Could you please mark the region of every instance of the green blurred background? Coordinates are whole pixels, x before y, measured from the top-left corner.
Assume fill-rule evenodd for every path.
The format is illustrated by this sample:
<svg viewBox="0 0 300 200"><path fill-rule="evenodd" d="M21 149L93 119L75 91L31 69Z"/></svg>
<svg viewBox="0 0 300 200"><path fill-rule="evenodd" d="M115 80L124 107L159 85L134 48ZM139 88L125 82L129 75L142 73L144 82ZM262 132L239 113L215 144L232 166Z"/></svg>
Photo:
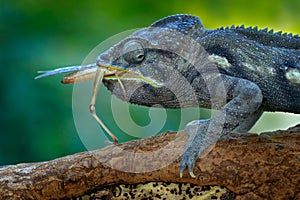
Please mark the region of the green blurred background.
<svg viewBox="0 0 300 200"><path fill-rule="evenodd" d="M38 80L34 80L37 71L75 64L80 64L91 50L102 41L111 36L126 30L147 26L156 20L171 14L180 13L187 13L200 16L206 28L212 29L224 25L240 24L251 25L257 25L261 28L268 27L289 32L300 33L300 0L281 0L263 1L259 0L235 1L208 0L204 1L170 0L155 1L139 0L123 1L119 0L79 1L68 0L64 1L38 1L34 0L12 1L0 1L0 58L1 62L0 85L1 98L0 103L1 107L0 123L1 127L0 144L0 165L47 160L81 151L86 150L78 135L74 124L72 112L72 85L60 85L61 76ZM146 108L133 107L130 109L143 126L143 112L147 112ZM263 124L269 125L272 120L281 120L293 121L286 115L275 118L267 118L257 130L264 129ZM165 127L165 129L172 129L172 124Z"/></svg>

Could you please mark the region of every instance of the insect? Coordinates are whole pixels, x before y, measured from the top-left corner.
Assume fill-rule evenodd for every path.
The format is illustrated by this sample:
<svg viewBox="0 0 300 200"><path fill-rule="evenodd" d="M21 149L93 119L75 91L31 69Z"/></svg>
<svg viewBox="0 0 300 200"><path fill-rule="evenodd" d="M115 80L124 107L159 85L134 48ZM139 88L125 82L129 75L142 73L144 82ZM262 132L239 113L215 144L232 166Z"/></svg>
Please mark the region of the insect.
<svg viewBox="0 0 300 200"><path fill-rule="evenodd" d="M139 80L149 84L157 88L159 85L151 80L146 78L139 74L120 68L116 67L112 65L100 64L88 64L90 65L74 66L58 68L53 70L45 71L38 71L39 75L34 78L39 79L45 77L64 73L73 72L64 76L61 82L64 84L69 84L82 82L92 80L94 80L93 84L93 88L91 100L89 107L89 111L92 116L98 123L108 134L114 142L114 144L118 143L117 137L113 134L96 113L96 108L95 104L97 99L97 95L103 79L117 80L119 83L123 91L124 98L126 98L126 92L121 80L123 79L130 80Z"/></svg>

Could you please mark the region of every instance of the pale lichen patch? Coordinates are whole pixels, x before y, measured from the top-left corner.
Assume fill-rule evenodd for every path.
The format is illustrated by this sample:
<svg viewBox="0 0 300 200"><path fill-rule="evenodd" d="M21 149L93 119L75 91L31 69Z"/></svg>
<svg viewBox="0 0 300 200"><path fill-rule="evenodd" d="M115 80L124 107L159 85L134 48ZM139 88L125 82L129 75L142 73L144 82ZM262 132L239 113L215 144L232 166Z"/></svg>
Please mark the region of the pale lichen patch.
<svg viewBox="0 0 300 200"><path fill-rule="evenodd" d="M218 55L213 54L211 55L210 55L208 59L213 62L217 63L219 65L224 68L228 68L232 66L228 61L226 58L227 57L223 57Z"/></svg>
<svg viewBox="0 0 300 200"><path fill-rule="evenodd" d="M223 199L235 199L235 194L229 190L224 187L218 186L198 186L193 184L183 183L177 183L155 182L151 182L149 183L133 185L124 185L124 184L103 188L99 191L89 195L96 197L96 196L100 199L104 199L109 196L113 200L123 200L133 199L137 200L148 199L172 199L177 200L181 199L192 200Z"/></svg>
<svg viewBox="0 0 300 200"><path fill-rule="evenodd" d="M257 71L257 67L252 65L248 63L243 63L243 66L252 71Z"/></svg>
<svg viewBox="0 0 300 200"><path fill-rule="evenodd" d="M300 73L299 69L292 69L288 70L285 74L285 76L290 83L295 84L300 84Z"/></svg>
<svg viewBox="0 0 300 200"><path fill-rule="evenodd" d="M22 174L28 174L33 173L31 172L37 168L34 166L27 166L29 167L25 167L18 169L19 168L15 169L16 174L17 173Z"/></svg>
<svg viewBox="0 0 300 200"><path fill-rule="evenodd" d="M268 73L268 74L273 76L277 75L276 70L272 67L267 67L266 69Z"/></svg>
<svg viewBox="0 0 300 200"><path fill-rule="evenodd" d="M252 71L257 72L266 76L267 77L271 76L275 76L276 75L276 71L275 69L271 67L267 67L262 65L263 66L259 66L248 63L244 62L246 63L243 63L243 66L249 70Z"/></svg>

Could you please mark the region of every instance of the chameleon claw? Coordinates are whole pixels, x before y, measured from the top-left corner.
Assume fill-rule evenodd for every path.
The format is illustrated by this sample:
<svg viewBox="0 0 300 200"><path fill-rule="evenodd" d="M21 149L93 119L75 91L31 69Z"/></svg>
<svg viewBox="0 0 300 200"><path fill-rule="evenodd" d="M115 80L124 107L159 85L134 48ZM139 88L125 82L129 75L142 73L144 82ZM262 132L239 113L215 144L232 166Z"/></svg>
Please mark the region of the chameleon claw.
<svg viewBox="0 0 300 200"><path fill-rule="evenodd" d="M184 177L183 176L183 173L181 171L180 173L180 178Z"/></svg>
<svg viewBox="0 0 300 200"><path fill-rule="evenodd" d="M197 178L196 177L193 172L194 168L194 164L192 163L187 163L191 161L189 160L188 160L188 162L181 161L180 170L180 178L184 177L183 176L183 173L186 168L187 168L188 171L190 176L193 178Z"/></svg>
<svg viewBox="0 0 300 200"><path fill-rule="evenodd" d="M193 171L189 171L189 175L193 178L196 178L195 173L194 175ZM183 171L185 170L180 170L180 178L184 177L183 176Z"/></svg>
<svg viewBox="0 0 300 200"><path fill-rule="evenodd" d="M194 171L189 171L189 173L192 178L196 178L196 177L193 172Z"/></svg>
<svg viewBox="0 0 300 200"><path fill-rule="evenodd" d="M190 162L188 164L188 171L190 175L192 178L196 178L196 177L193 172L194 171L195 163L196 159L189 160Z"/></svg>

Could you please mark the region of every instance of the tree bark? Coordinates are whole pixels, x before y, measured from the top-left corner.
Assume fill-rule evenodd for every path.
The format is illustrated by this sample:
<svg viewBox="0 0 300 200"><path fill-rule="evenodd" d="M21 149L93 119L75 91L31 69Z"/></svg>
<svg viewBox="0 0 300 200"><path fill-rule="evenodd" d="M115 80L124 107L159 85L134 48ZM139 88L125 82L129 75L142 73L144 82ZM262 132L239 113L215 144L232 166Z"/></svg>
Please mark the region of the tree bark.
<svg viewBox="0 0 300 200"><path fill-rule="evenodd" d="M2 199L56 199L80 197L93 193L97 194L99 198L107 191L107 187L124 184L130 185L153 182L174 183L188 183L200 186L223 186L233 193L236 199L300 199L300 125L284 131L278 131L259 135L253 134L229 134L223 137L208 151L198 159L194 172L197 178L191 178L186 171L183 178L179 178L179 164L184 145L188 136L184 132L174 133L168 132L154 137L132 141L117 145L112 145L99 150L79 153L45 162L20 164L0 167L0 194Z"/></svg>

